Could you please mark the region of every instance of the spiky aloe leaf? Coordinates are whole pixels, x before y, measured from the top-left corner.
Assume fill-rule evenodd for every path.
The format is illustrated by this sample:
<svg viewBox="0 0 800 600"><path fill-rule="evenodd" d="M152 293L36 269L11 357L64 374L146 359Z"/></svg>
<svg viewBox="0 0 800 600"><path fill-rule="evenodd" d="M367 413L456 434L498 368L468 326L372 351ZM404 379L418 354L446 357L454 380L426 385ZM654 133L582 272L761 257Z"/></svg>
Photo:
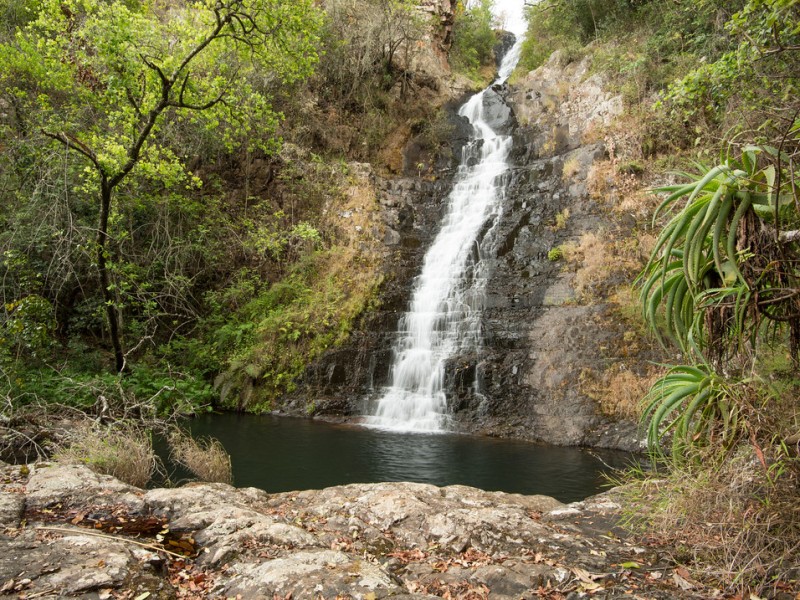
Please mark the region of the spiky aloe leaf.
<svg viewBox="0 0 800 600"><path fill-rule="evenodd" d="M645 268L636 283L642 285L641 296L645 317L653 329L657 331L659 310L663 307L666 332L684 350L702 347L704 320L695 318L694 309L699 306L697 299L707 289L721 284L737 287L745 282L737 263L739 259L737 252L738 225L751 208L753 200L747 189L755 162L749 155L744 169L725 164L703 171L687 184L659 188L670 194L658 209L665 208L683 197L687 197L685 204L675 213L661 232ZM676 270L676 258L680 258L681 281Z"/></svg>
<svg viewBox="0 0 800 600"><path fill-rule="evenodd" d="M731 387L725 384L721 378L705 365L696 366L680 365L673 368L653 385L644 400L645 406L642 418L647 430L648 448L654 457L663 456L663 439L672 433L671 447L673 460L679 462L683 460L687 449L709 443L714 435L718 435L724 440L730 440L738 428L738 410Z"/></svg>

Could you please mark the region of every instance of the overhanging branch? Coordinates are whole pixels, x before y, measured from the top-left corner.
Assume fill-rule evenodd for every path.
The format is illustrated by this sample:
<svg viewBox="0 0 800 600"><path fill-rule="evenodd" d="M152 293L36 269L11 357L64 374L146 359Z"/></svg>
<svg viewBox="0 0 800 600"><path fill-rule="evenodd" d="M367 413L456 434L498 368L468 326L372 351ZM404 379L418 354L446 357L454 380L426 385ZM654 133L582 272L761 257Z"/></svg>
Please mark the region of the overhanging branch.
<svg viewBox="0 0 800 600"><path fill-rule="evenodd" d="M60 132L56 133L41 129L42 134L63 144L69 148L76 151L91 161L95 168L102 173L104 172L97 159L95 152L84 143L72 136L64 132Z"/></svg>

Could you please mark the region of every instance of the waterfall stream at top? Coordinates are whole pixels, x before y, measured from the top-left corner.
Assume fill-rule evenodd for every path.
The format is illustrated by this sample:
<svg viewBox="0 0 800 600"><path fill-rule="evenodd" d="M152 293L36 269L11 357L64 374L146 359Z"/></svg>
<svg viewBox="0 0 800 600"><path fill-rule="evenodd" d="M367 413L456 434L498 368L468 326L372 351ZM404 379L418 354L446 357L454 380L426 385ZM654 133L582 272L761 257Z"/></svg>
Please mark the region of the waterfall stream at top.
<svg viewBox="0 0 800 600"><path fill-rule="evenodd" d="M507 161L512 145L511 136L497 134L489 124L485 99L493 87L505 83L518 62L522 39L520 35L501 63L497 79L485 90L471 97L459 110L459 115L467 118L473 127L473 134L464 149L453 188L447 199L447 210L438 233L425 256L421 273L416 280L409 309L400 321L391 373L391 383L377 402L372 416L366 418L365 425L389 430L432 432L447 430L447 404L445 392L445 369L448 359L465 350L478 351L481 342L480 321L486 276L480 257L480 237L500 214L504 192L505 174L510 169Z"/></svg>

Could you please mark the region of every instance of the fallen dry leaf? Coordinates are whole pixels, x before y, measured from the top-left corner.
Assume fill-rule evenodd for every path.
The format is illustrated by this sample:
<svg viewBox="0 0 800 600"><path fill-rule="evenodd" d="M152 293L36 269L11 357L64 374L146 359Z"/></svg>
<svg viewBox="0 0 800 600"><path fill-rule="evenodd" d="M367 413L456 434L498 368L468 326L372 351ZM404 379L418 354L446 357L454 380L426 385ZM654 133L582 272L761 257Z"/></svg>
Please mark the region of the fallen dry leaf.
<svg viewBox="0 0 800 600"><path fill-rule="evenodd" d="M693 588L693 584L688 581L676 572L673 573L673 580L681 589L685 590L689 590Z"/></svg>

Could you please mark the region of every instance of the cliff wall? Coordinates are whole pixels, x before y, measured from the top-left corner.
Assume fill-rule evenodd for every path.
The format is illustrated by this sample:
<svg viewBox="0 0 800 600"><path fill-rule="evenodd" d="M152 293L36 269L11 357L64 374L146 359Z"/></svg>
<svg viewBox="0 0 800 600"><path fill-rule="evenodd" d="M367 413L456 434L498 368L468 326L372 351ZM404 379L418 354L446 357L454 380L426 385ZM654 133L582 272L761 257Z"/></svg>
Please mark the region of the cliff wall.
<svg viewBox="0 0 800 600"><path fill-rule="evenodd" d="M639 233L642 215L632 212L619 200L626 185L636 183L616 159L610 125L623 109L621 98L609 93L600 75L592 74L590 57L569 64L556 52L546 64L508 86L498 86L484 97L493 126L514 136L513 165L508 177L504 207L499 218L484 231L480 250L490 272L482 326L485 344L475 353L454 357L446 373L450 408L457 426L465 431L570 445L587 445L635 450L643 448L635 417L637 405L653 375L649 361L661 359L635 317L636 308L629 286L649 248L649 235ZM470 130L455 113L456 101L449 103L450 148L429 176L407 171L405 178L380 180L380 201L387 228L385 274L379 309L366 315L351 342L331 353L309 370L298 398L314 398L319 413L349 417L364 413L370 401L388 381L393 337L427 246L436 232L459 153ZM406 147L406 156L415 149L413 139Z"/></svg>
<svg viewBox="0 0 800 600"><path fill-rule="evenodd" d="M558 52L544 65L499 92L511 107L513 115L505 126L515 136L514 160L503 213L485 244L491 272L483 324L485 345L478 356L466 359L462 367L468 374L473 365L483 392L475 396L455 374L456 414L465 428L487 434L527 438L559 444L600 446L633 450L641 448L640 434L633 418L649 377L649 360L659 356L633 318L636 309L628 289L648 248L638 236L638 217L615 205L623 179L614 160L614 139L606 135L607 127L623 110L622 99L607 92L600 76L591 74L591 58L567 64Z"/></svg>

